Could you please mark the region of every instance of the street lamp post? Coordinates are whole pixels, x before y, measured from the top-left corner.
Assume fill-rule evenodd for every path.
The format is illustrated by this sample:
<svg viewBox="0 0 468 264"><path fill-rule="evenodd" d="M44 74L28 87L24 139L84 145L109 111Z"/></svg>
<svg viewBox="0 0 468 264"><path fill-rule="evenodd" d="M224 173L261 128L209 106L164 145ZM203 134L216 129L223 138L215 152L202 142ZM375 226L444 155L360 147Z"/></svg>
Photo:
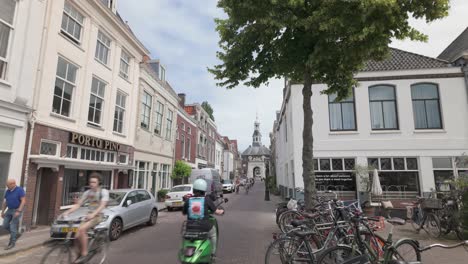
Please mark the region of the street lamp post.
<svg viewBox="0 0 468 264"><path fill-rule="evenodd" d="M265 197L265 201L270 201L269 184L269 167L268 160L265 160Z"/></svg>

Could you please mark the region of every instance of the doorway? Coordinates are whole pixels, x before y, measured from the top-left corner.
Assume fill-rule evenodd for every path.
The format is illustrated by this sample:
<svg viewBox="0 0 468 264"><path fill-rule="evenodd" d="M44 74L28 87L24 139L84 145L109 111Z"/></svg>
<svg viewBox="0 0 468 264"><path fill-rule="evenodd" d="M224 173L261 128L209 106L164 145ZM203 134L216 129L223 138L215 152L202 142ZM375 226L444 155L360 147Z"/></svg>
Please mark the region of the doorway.
<svg viewBox="0 0 468 264"><path fill-rule="evenodd" d="M50 188L55 185L57 174L58 173L49 168L43 168L38 171L38 179L39 185L37 189L38 193L37 198L38 196L37 206L35 206L36 220L36 225L49 225L52 220L49 218L50 206L52 198L52 194L56 191Z"/></svg>

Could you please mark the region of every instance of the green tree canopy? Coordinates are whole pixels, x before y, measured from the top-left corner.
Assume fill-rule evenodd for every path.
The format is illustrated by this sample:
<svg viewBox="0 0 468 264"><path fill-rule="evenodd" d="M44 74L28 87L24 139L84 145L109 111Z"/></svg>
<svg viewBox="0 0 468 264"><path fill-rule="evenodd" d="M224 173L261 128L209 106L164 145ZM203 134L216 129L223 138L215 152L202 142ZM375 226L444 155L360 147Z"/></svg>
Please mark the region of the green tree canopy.
<svg viewBox="0 0 468 264"><path fill-rule="evenodd" d="M192 170L190 166L184 162L180 160L177 160L174 167L173 172L171 177L174 179L181 179L186 178L190 176Z"/></svg>
<svg viewBox="0 0 468 264"><path fill-rule="evenodd" d="M304 127L311 128L313 123L310 99L312 92L312 82L325 83L328 87L326 93L337 93L339 100L346 97L356 82L353 77L361 69L367 60L382 60L389 52L388 46L393 38L425 41L427 37L409 24L410 17L424 19L428 22L444 17L448 14L449 0L273 0L219 0L218 5L227 15L227 19L216 19L217 29L221 39L219 43L221 50L216 55L222 62L209 70L218 81L218 85L231 89L242 83L248 86L258 87L272 78L286 77L291 80L304 83L303 92ZM303 129L303 173L306 207L311 208L315 194L315 180L312 162L312 150L313 138L311 129Z"/></svg>
<svg viewBox="0 0 468 264"><path fill-rule="evenodd" d="M214 111L211 105L206 101L203 101L201 105L203 109L207 112L212 120L215 121L213 113L214 113Z"/></svg>

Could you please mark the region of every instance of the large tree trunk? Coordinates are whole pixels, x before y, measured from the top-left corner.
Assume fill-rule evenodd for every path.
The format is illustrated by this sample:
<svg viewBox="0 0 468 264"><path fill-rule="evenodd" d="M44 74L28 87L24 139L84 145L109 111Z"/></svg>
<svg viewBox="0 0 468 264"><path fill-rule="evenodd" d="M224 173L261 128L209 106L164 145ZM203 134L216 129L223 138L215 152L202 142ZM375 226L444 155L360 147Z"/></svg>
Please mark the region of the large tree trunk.
<svg viewBox="0 0 468 264"><path fill-rule="evenodd" d="M303 111L304 117L303 140L303 153L302 157L303 165L303 171L304 191L305 189L304 197L305 205L306 209L312 209L315 204L314 198L316 198L315 174L313 166L313 137L312 133L313 117L313 112L311 107L312 87L312 79L310 75L306 72L304 76L304 86L302 91L303 97Z"/></svg>

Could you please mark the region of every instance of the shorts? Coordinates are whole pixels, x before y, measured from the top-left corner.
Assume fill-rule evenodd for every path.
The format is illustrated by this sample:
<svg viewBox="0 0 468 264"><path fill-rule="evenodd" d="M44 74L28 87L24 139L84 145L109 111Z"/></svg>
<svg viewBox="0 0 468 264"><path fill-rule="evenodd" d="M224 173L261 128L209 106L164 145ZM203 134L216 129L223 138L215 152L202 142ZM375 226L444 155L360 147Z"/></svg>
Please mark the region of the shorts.
<svg viewBox="0 0 468 264"><path fill-rule="evenodd" d="M91 229L95 227L100 223L102 222L103 218L102 214L98 215L92 219L88 221L84 222L81 223L80 226L86 223L90 223L90 227Z"/></svg>

